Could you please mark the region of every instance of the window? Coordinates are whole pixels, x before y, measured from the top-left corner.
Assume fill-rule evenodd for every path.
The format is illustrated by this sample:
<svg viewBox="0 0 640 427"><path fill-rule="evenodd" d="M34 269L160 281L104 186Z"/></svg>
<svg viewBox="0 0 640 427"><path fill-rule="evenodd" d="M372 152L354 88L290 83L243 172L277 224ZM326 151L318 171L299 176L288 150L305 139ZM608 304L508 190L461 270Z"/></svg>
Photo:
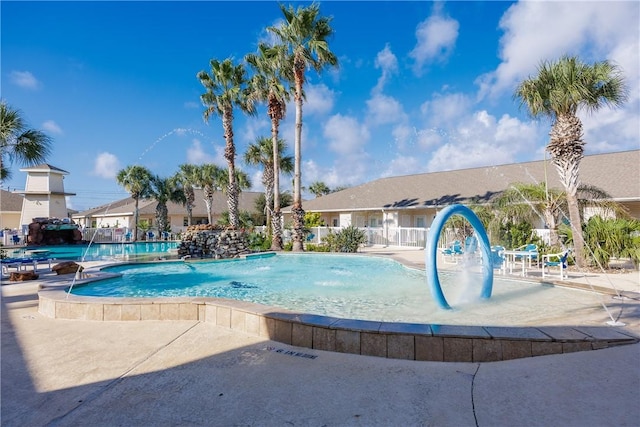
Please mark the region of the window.
<svg viewBox="0 0 640 427"><path fill-rule="evenodd" d="M417 216L415 219L415 226L419 228L426 228L426 216Z"/></svg>

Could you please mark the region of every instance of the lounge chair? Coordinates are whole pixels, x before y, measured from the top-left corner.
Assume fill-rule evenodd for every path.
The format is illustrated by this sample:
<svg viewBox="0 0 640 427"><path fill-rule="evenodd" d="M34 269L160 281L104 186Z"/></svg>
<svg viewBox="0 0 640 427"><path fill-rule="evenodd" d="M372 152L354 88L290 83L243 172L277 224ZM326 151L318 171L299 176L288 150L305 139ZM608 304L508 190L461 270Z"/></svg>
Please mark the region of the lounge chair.
<svg viewBox="0 0 640 427"><path fill-rule="evenodd" d="M27 270L26 269L23 265L22 260L18 258L7 258L0 260L2 268L2 274L9 275L10 271L8 270L11 268L15 268L17 272L23 269Z"/></svg>
<svg viewBox="0 0 640 427"><path fill-rule="evenodd" d="M566 272L568 265L567 261L570 251L571 250L566 250L560 253L548 254L542 255L542 277L544 278L551 275L550 272L550 268L555 267L559 268L559 276L560 280L565 280L563 279L568 278L568 274Z"/></svg>

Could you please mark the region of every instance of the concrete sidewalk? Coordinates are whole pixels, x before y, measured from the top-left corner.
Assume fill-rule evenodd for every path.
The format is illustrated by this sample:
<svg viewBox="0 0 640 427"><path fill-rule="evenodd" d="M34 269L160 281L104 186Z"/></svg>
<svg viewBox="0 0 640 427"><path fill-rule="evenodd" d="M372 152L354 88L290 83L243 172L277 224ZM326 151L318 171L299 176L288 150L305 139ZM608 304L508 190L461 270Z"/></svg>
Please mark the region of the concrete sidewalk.
<svg viewBox="0 0 640 427"><path fill-rule="evenodd" d="M637 425L640 415L640 344L590 351L489 363L420 362L351 355L295 347L236 332L207 323L186 321L100 322L55 320L41 316L37 310L37 282L2 285L1 426L179 426L185 425L208 426L252 425L267 426L389 426L393 425L476 426L580 426ZM419 264L423 251L386 254Z"/></svg>

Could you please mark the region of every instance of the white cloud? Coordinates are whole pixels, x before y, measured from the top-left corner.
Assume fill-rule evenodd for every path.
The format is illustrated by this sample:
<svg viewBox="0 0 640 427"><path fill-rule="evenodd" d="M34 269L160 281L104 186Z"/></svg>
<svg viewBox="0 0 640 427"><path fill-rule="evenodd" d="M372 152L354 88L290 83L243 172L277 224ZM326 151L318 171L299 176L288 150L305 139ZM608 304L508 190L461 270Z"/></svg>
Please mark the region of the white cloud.
<svg viewBox="0 0 640 427"><path fill-rule="evenodd" d="M423 164L418 157L398 155L387 164L387 168L382 172L381 177L397 176L408 175L423 172Z"/></svg>
<svg viewBox="0 0 640 427"><path fill-rule="evenodd" d="M199 164L212 163L221 166L226 165L226 161L224 158L224 146L219 147L215 146L213 147L215 152L213 155L206 152L202 145L201 141L197 139L193 139L192 144L187 150L187 163L201 165Z"/></svg>
<svg viewBox="0 0 640 427"><path fill-rule="evenodd" d="M420 75L425 64L433 62L444 62L448 57L454 48L458 35L459 23L455 20L442 15L440 3L436 3L433 14L417 26L416 33L417 43L414 49L408 54L416 61L413 70L416 75Z"/></svg>
<svg viewBox="0 0 640 427"><path fill-rule="evenodd" d="M62 134L63 132L61 128L52 120L47 120L49 121L45 121L42 125L43 130L44 130L49 133L56 134Z"/></svg>
<svg viewBox="0 0 640 427"><path fill-rule="evenodd" d="M406 120L407 118L403 110L402 106L395 98L378 93L368 100L366 101L367 107L367 115L366 122L371 125L379 125L387 123L398 123Z"/></svg>
<svg viewBox="0 0 640 427"><path fill-rule="evenodd" d="M591 63L608 59L621 68L629 89L629 100L618 110L605 107L593 114L579 113L583 126L587 152L599 152L637 149L640 135L640 41L638 35L638 21L640 17L640 2L580 2L578 8L574 2L520 2L510 7L501 20L500 26L505 32L501 40L501 63L493 72L480 76L476 82L479 86L478 99L503 97L512 94L517 84L528 77L536 75L541 60L556 60L565 54L576 55L585 62ZM547 122L547 133L551 125Z"/></svg>
<svg viewBox="0 0 640 427"><path fill-rule="evenodd" d="M423 131L424 135L428 135L437 140L437 149L432 152L431 157L427 164L427 171L451 170L515 162L519 160L519 156L524 155L529 161L533 155L541 154L542 148L532 151L532 147L541 147L540 141L548 129L543 130L537 126L535 122L523 122L516 118L505 115L498 119L484 110L480 110L461 118L456 126L440 132L431 132Z"/></svg>
<svg viewBox="0 0 640 427"><path fill-rule="evenodd" d="M398 63L396 57L391 50L389 45L387 44L384 49L377 54L375 61L375 68L383 70L376 85L372 91L374 93L378 93L382 91L386 83L392 75L397 74L398 70Z"/></svg>
<svg viewBox="0 0 640 427"><path fill-rule="evenodd" d="M323 134L328 139L328 146L330 150L341 155L347 155L362 152L364 146L369 139L370 135L366 126L362 125L353 117L338 114L331 117L324 125Z"/></svg>
<svg viewBox="0 0 640 427"><path fill-rule="evenodd" d="M10 74L10 79L12 83L18 86L26 89L35 90L41 87L41 84L31 72L27 71L12 71Z"/></svg>
<svg viewBox="0 0 640 427"><path fill-rule="evenodd" d="M443 95L435 94L432 100L426 102L421 105L421 113L426 117L428 122L431 126L442 127L447 127L452 124L457 122L461 116L466 115L472 106L472 102L466 95L458 93Z"/></svg>
<svg viewBox="0 0 640 427"><path fill-rule="evenodd" d="M118 159L115 155L108 152L101 152L95 160L93 174L106 179L114 179L120 169L120 163Z"/></svg>
<svg viewBox="0 0 640 427"><path fill-rule="evenodd" d="M306 99L303 104L303 114L314 115L314 114L323 115L329 113L333 107L335 99L335 92L330 89L324 84L306 84L304 88ZM295 104L292 104L292 108L288 110L288 114L295 116Z"/></svg>
<svg viewBox="0 0 640 427"><path fill-rule="evenodd" d="M502 61L496 70L479 78L478 82L481 88L480 95L496 97L512 92L520 81L536 73L538 65L544 60L555 60L564 54L579 55L584 61L591 62L595 60L610 59L625 63L627 76L637 82L638 74L638 28L639 6L638 2L580 2L578 8L574 2L520 2L511 6L500 21L500 27L505 33L500 42L501 46L500 56Z"/></svg>

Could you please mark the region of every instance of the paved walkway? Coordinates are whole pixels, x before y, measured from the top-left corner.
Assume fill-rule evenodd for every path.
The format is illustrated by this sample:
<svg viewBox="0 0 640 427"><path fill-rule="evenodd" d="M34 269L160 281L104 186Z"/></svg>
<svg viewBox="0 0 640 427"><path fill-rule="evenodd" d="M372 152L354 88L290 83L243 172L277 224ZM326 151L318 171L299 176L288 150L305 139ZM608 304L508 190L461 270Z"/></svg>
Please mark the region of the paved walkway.
<svg viewBox="0 0 640 427"><path fill-rule="evenodd" d="M185 321L103 322L63 321L43 317L37 313L37 282L2 285L1 426L183 426L229 426L244 425L271 426L389 426L393 425L474 426L576 426L637 425L640 415L640 344L583 352L490 363L417 362L335 353L298 348L252 336L237 333L205 323ZM390 256L419 264L424 252L379 250ZM610 275L616 286L634 291L636 276Z"/></svg>

